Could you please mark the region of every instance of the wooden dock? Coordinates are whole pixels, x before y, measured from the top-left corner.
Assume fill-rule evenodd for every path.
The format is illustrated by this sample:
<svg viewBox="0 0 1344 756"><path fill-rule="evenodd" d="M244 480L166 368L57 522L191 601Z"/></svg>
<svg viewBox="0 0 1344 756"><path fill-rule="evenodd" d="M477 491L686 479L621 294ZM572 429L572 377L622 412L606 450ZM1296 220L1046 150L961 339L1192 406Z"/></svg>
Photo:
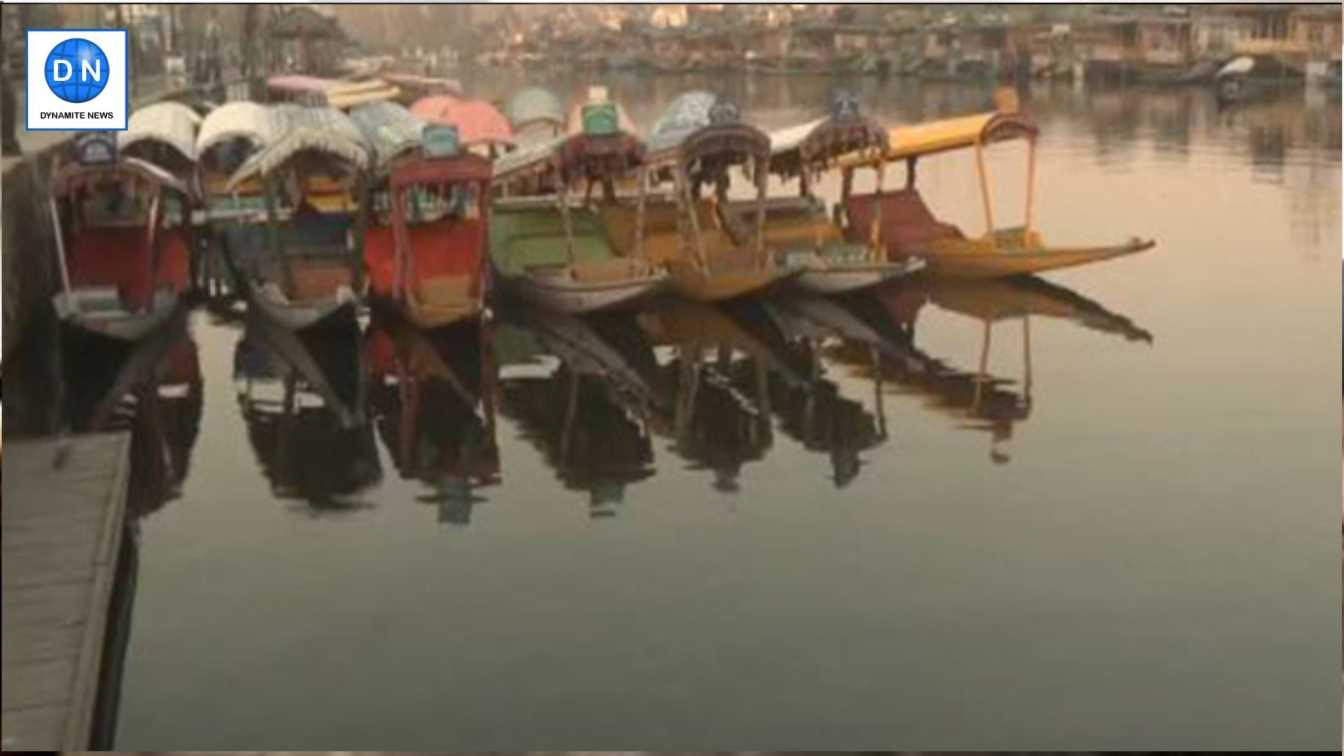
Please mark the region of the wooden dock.
<svg viewBox="0 0 1344 756"><path fill-rule="evenodd" d="M130 460L130 435L123 432L69 437L66 441L6 441L3 450L3 495L0 499L0 535L3 564L0 616L3 628L3 721L0 731L4 750L85 750L90 748L110 602L123 533Z"/></svg>

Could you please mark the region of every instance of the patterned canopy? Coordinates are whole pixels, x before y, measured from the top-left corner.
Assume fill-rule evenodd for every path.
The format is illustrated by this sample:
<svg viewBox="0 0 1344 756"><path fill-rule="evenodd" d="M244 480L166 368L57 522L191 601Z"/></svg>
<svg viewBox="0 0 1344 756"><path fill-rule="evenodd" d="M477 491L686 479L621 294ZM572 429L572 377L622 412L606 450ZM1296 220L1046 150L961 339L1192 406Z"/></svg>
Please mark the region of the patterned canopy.
<svg viewBox="0 0 1344 756"><path fill-rule="evenodd" d="M496 144L511 146L515 143L513 129L507 118L488 102L477 100L466 100L444 95L423 98L412 105L411 113L427 123L456 126L463 145Z"/></svg>

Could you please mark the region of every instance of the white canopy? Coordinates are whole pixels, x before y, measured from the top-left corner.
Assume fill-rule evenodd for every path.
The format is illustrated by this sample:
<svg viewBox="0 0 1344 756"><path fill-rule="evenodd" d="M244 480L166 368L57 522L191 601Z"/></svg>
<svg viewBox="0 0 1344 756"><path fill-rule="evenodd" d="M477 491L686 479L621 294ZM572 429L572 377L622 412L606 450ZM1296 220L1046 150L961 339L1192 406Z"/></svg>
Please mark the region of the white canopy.
<svg viewBox="0 0 1344 756"><path fill-rule="evenodd" d="M126 130L118 133L118 147L120 151L142 141L157 141L168 145L189 161L195 162L196 156L196 130L201 122L200 117L187 106L176 102L161 102L140 109L131 114Z"/></svg>
<svg viewBox="0 0 1344 756"><path fill-rule="evenodd" d="M196 155L202 155L214 145L239 137L248 139L258 146L263 147L273 143L282 133L280 126L270 108L250 101L238 101L225 104L209 113L202 123L196 141Z"/></svg>
<svg viewBox="0 0 1344 756"><path fill-rule="evenodd" d="M226 188L230 192L254 176L264 176L276 171L297 154L307 151L320 151L357 169L366 169L369 164L369 152L359 129L349 117L331 108L284 105L274 109L281 117L284 134L273 143L247 160L229 179Z"/></svg>

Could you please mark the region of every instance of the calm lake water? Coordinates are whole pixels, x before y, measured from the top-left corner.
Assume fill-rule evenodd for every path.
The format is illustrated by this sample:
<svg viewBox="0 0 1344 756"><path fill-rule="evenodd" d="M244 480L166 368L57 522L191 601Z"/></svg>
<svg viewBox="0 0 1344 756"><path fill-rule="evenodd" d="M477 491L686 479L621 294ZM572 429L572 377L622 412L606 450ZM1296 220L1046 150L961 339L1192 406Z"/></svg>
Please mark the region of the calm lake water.
<svg viewBox="0 0 1344 756"><path fill-rule="evenodd" d="M431 340L376 321L304 342L200 309L160 353L160 391L141 395L141 463L160 474L138 488L138 556L114 743L123 750L197 749L860 748L1331 748L1339 743L1340 611L1336 400L1340 374L1340 106L1320 92L1222 110L1205 89L1086 91L1062 85L1023 95L1042 126L1037 220L1048 240L1094 242L1153 236L1154 251L1018 283L898 287L829 304L788 299L729 308L673 307L582 322L504 311L483 342L466 333ZM644 128L679 91L711 83L727 89L751 120L769 128L818 114L835 82L818 79L610 79L606 82ZM917 120L985 109L991 94L983 88L869 81L855 87L882 120ZM969 156L948 155L921 164L924 197L943 218L977 233L984 225ZM1025 148L995 146L990 163L1005 222L1021 204ZM297 398L286 409L283 358L304 362ZM522 83L501 78L475 93L499 97ZM66 402L93 413L99 399L70 389ZM107 359L84 352L89 376Z"/></svg>

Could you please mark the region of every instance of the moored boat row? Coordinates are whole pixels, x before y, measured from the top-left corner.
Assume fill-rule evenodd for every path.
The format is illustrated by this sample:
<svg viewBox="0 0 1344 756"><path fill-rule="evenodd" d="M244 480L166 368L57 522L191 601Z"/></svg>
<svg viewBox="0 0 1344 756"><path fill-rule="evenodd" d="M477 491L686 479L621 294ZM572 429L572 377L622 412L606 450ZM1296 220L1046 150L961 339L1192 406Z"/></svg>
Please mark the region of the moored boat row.
<svg viewBox="0 0 1344 756"><path fill-rule="evenodd" d="M989 113L888 129L864 114L854 98L841 93L816 118L769 134L746 122L736 105L709 91L693 91L676 98L645 138L601 86L566 111L557 96L536 87L521 91L502 113L486 101L464 99L445 86L406 107L388 82L355 84L291 77L273 83L284 103L227 103L202 118L184 106L167 102L137 111L119 141L96 135L77 141L73 160L57 170L51 206L64 287L56 302L61 317L118 338L137 339L162 320L191 286L195 226L223 262L233 292L289 330L354 316L361 301L391 309L419 327L432 328L481 317L493 296L512 296L544 309L575 314L623 308L664 292L701 302L720 302L789 287L825 296L872 287L922 271L938 277L997 277L1076 265L1149 249L1151 240L1096 247L1047 247L1033 227L1036 124L1010 102ZM963 148L976 154L987 232L976 239L935 218L916 191L916 164L924 156ZM987 144L1021 138L1028 142L1028 183L1023 227L995 229L983 151ZM841 201L832 209L814 189L827 172L841 179ZM887 165L904 163L907 185L895 191L883 187ZM852 192L856 171L871 169L877 178L872 192ZM797 197L769 195L770 178L784 186L797 183ZM120 257L87 252L115 235ZM116 218L90 218L90 204L119 214Z"/></svg>

